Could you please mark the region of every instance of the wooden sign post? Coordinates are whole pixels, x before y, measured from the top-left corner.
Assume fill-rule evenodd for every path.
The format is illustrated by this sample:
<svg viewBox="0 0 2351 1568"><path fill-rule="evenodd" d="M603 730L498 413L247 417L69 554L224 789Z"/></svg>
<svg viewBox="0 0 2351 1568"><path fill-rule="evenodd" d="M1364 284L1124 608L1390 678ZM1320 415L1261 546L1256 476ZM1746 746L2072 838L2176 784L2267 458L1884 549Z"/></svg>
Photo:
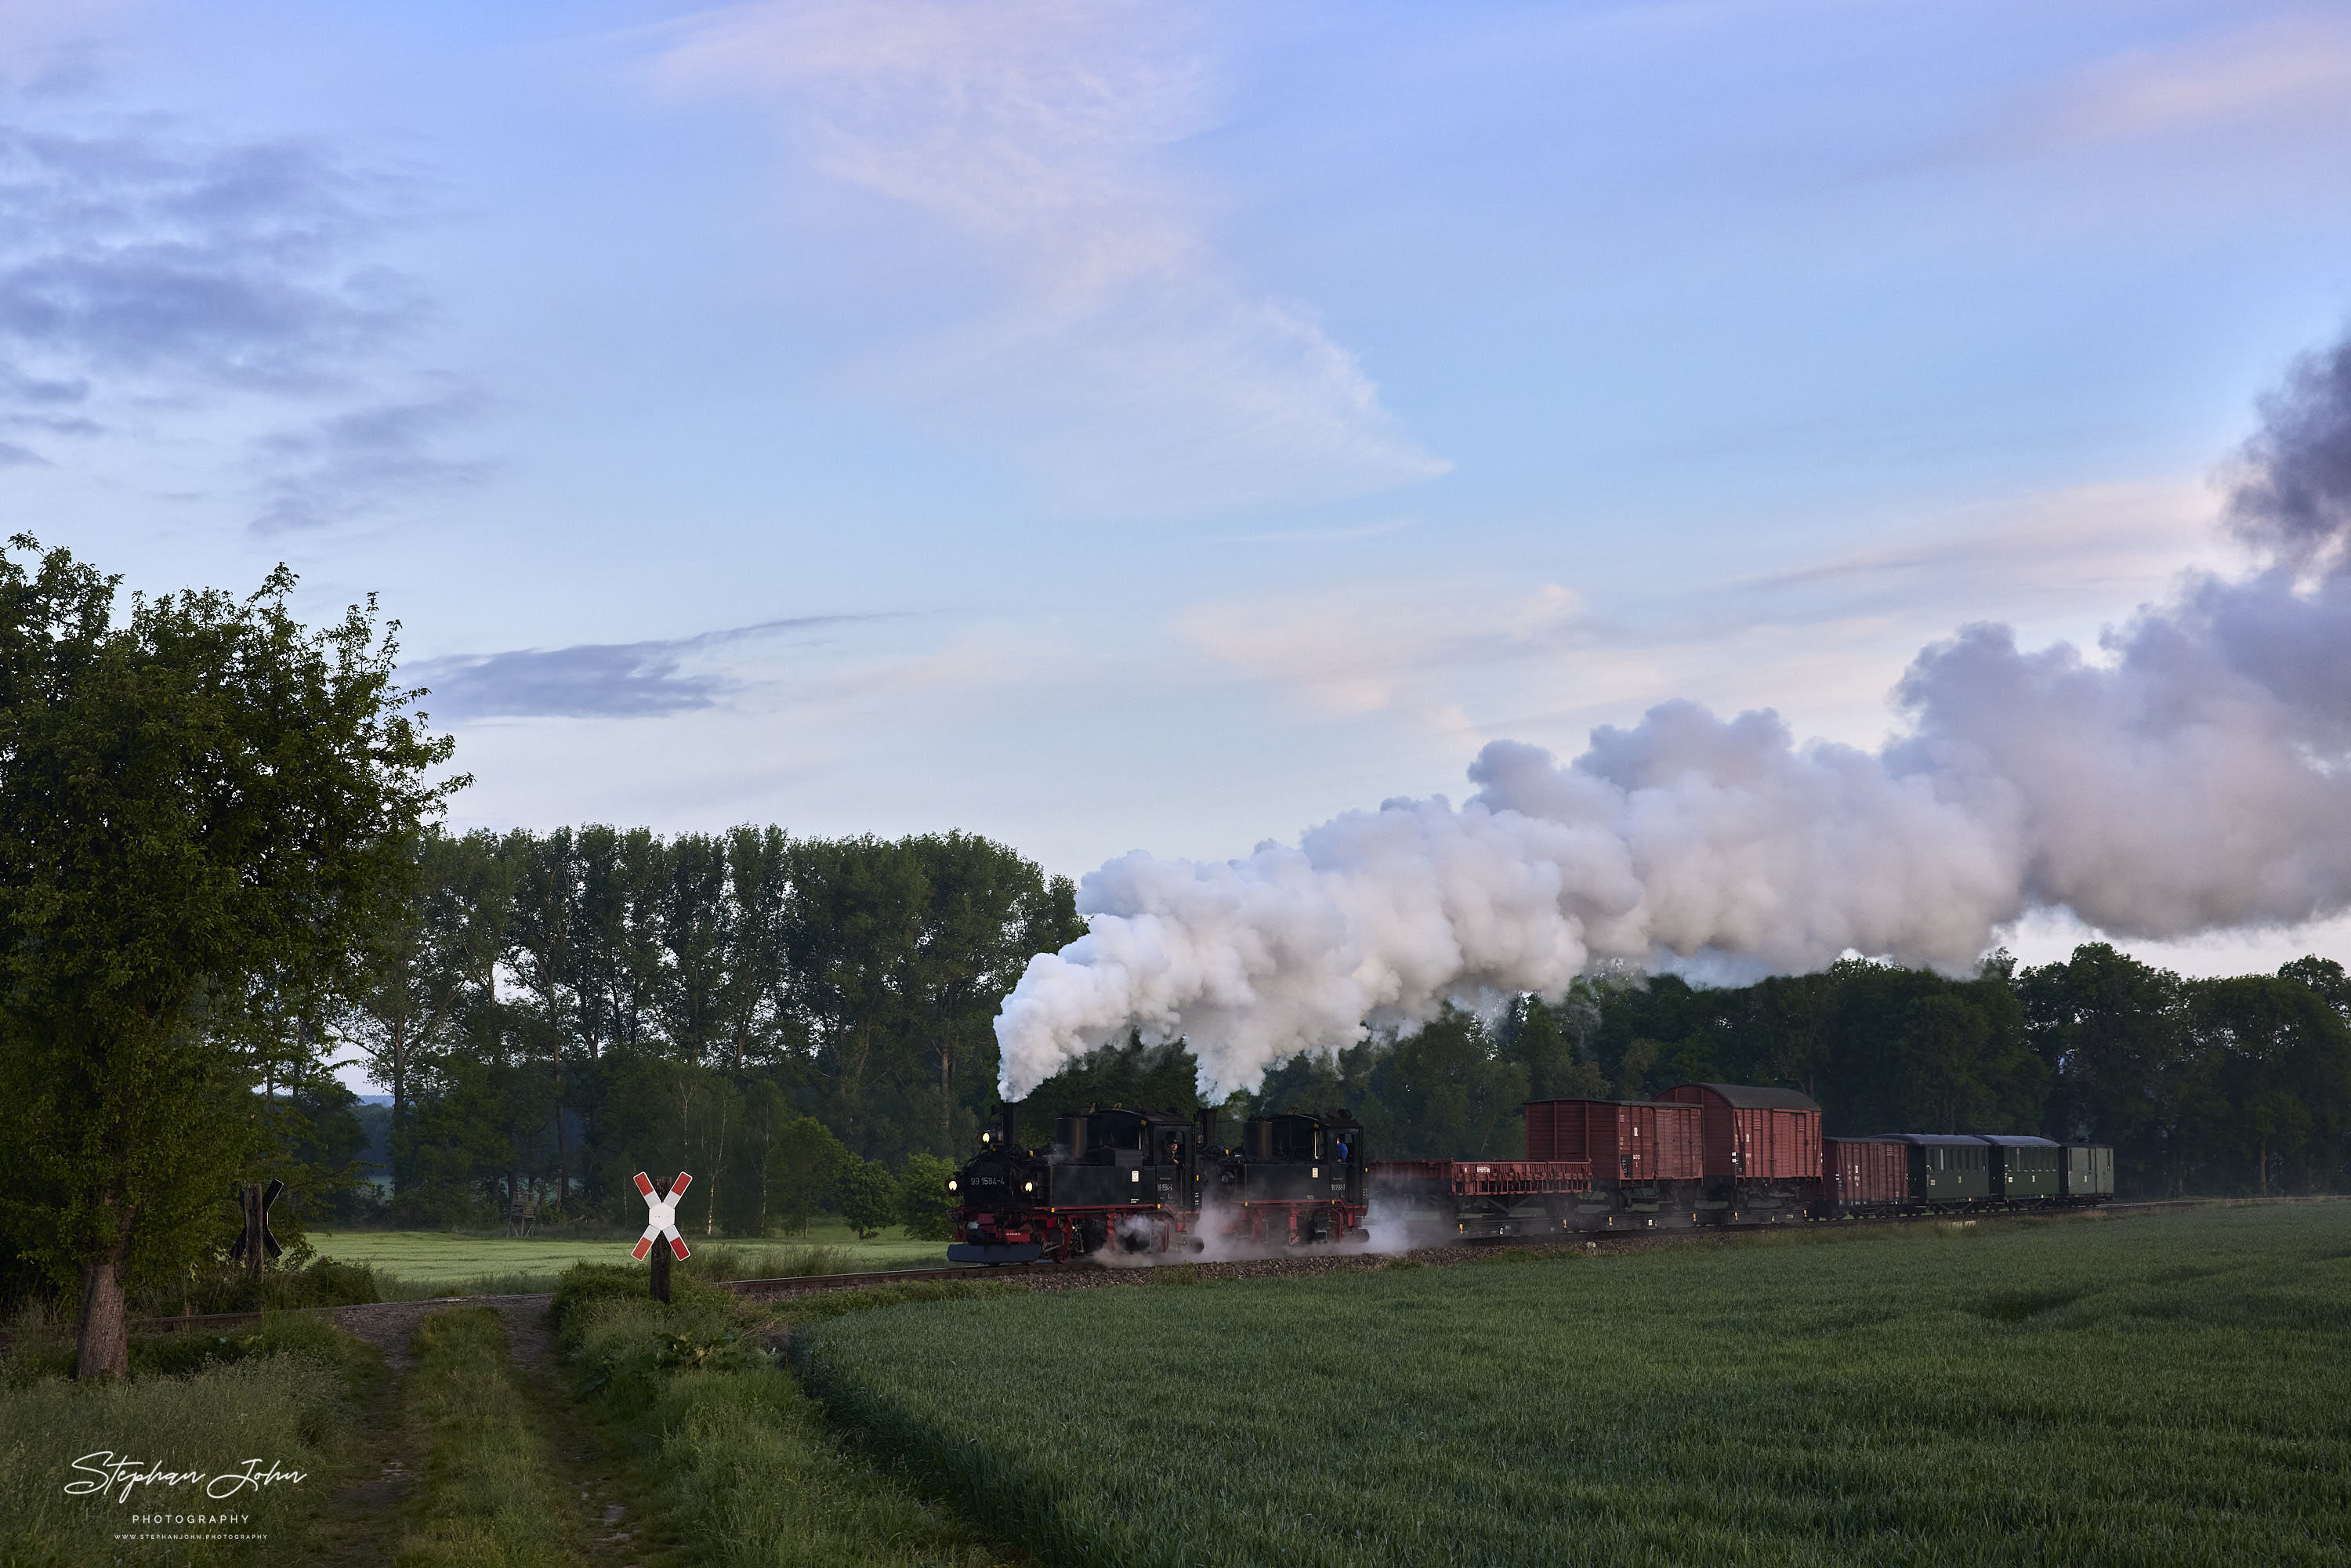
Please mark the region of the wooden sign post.
<svg viewBox="0 0 2351 1568"><path fill-rule="evenodd" d="M665 1195L641 1170L634 1180L649 1211L647 1227L633 1249L632 1257L640 1261L652 1255L651 1293L653 1299L666 1303L670 1299L670 1264L672 1253L681 1262L691 1255L675 1224L675 1205L691 1182L690 1173L679 1172ZM665 1241L665 1248L655 1245Z"/></svg>

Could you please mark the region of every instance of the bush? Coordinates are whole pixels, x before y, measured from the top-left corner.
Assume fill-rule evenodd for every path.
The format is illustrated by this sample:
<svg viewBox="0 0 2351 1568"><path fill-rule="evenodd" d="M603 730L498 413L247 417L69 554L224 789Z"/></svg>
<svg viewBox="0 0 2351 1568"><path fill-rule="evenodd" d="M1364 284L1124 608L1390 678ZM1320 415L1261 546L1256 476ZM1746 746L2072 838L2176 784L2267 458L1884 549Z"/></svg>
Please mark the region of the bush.
<svg viewBox="0 0 2351 1568"><path fill-rule="evenodd" d="M859 1239L869 1239L899 1220L899 1186L882 1164L852 1156L845 1158L835 1178L836 1207Z"/></svg>
<svg viewBox="0 0 2351 1568"><path fill-rule="evenodd" d="M225 1364L272 1354L293 1354L329 1363L342 1361L353 1344L322 1316L308 1314L272 1314L250 1330L220 1334L180 1333L134 1337L130 1343L130 1364L134 1376L184 1375L214 1364Z"/></svg>
<svg viewBox="0 0 2351 1568"><path fill-rule="evenodd" d="M909 1157L898 1181L898 1211L908 1236L912 1239L946 1241L954 1236L956 1197L946 1186L956 1168L944 1159L918 1153Z"/></svg>
<svg viewBox="0 0 2351 1568"><path fill-rule="evenodd" d="M661 1312L659 1304L652 1301L647 1267L640 1264L579 1263L560 1275L549 1309L549 1320L559 1344L569 1354L577 1354L588 1323L600 1316L609 1303L643 1303L649 1312ZM737 1300L732 1293L680 1269L673 1272L671 1309L729 1307Z"/></svg>
<svg viewBox="0 0 2351 1568"><path fill-rule="evenodd" d="M303 1246L270 1264L256 1280L239 1264L219 1260L192 1270L176 1280L158 1282L137 1292L133 1315L171 1316L373 1303L388 1299L387 1284L369 1264L344 1262L315 1255Z"/></svg>

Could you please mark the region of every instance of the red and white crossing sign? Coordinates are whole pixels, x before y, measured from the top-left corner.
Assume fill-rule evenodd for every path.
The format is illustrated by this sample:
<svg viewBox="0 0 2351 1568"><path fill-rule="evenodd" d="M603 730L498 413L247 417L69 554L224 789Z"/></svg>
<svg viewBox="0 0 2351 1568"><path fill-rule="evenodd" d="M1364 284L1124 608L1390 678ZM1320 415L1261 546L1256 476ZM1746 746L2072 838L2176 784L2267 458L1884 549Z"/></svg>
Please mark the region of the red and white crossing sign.
<svg viewBox="0 0 2351 1568"><path fill-rule="evenodd" d="M649 1221L644 1232L632 1251L633 1260L643 1261L657 1240L666 1239L676 1260L684 1260L691 1254L675 1224L676 1202L691 1184L690 1173L679 1172L666 1195L662 1195L646 1174L641 1171L635 1175L635 1183L649 1208Z"/></svg>

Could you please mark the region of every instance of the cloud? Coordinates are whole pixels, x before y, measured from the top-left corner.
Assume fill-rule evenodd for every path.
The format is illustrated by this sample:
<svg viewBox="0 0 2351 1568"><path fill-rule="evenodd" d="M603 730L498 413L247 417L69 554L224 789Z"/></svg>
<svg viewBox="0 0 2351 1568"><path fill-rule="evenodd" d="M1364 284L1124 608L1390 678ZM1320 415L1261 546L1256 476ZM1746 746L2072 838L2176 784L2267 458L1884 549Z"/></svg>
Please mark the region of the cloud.
<svg viewBox="0 0 2351 1568"><path fill-rule="evenodd" d="M2022 601L2042 597L2131 601L2160 591L2189 563L2223 564L2231 552L2213 530L2210 490L2199 481L2099 483L2008 497L1955 510L1925 522L1876 529L1884 542L1801 565L1732 580L1727 586L1749 595L1785 598L1802 593L1876 610L1928 605L1961 613L1998 593L2012 614L2022 613Z"/></svg>
<svg viewBox="0 0 2351 1568"><path fill-rule="evenodd" d="M1580 596L1554 584L1533 590L1459 583L1442 586L1340 589L1319 593L1226 601L1196 607L1179 618L1179 628L1196 646L1249 674L1300 692L1326 712L1353 716L1401 707L1431 716L1447 729L1465 724L1453 699L1464 671L1557 656L1589 633Z"/></svg>
<svg viewBox="0 0 2351 1568"><path fill-rule="evenodd" d="M370 258L373 243L416 215L416 182L359 164L332 145L310 140L218 138L165 118L20 106L16 122L0 124L0 431L22 433L46 450L14 442L11 449L47 464L131 474L178 425L219 455L225 489L239 456L261 490L254 528L266 532L321 526L368 513L400 497L443 492L483 478L487 465L434 450L483 404L479 394L401 362L402 351L431 314L425 296L408 279ZM134 444L129 452L74 445L112 436Z"/></svg>
<svg viewBox="0 0 2351 1568"><path fill-rule="evenodd" d="M751 88L791 117L813 167L938 219L999 275L1004 299L980 319L867 362L862 377L877 392L923 404L949 424L1018 453L1066 507L1106 516L1175 516L1358 495L1446 472L1388 413L1356 357L1332 339L1308 308L1253 287L1213 246L1208 195L1177 172L1168 149L1212 123L1213 71L1179 11L1120 0L1025 0L988 6L925 1L820 3L738 5L688 24L661 63L664 79L689 89Z"/></svg>
<svg viewBox="0 0 2351 1568"><path fill-rule="evenodd" d="M675 639L455 655L418 662L404 668L403 675L433 693L426 706L439 722L528 717L635 718L664 716L711 708L753 684L737 672L708 662L710 654L729 644L812 633L821 629L893 618L882 615L842 614L784 619Z"/></svg>
<svg viewBox="0 0 2351 1568"><path fill-rule="evenodd" d="M266 436L257 445L264 468L274 471L264 485L265 503L252 527L262 534L319 527L360 515L388 499L465 487L487 477L490 464L437 456L431 444L477 410L482 399L469 392L456 392L431 400L362 408Z"/></svg>
<svg viewBox="0 0 2351 1568"><path fill-rule="evenodd" d="M2166 47L2136 49L2076 73L2041 97L2012 132L2017 141L2032 146L2065 147L2279 121L2339 121L2351 116L2351 25L2339 15L2312 12L2267 18Z"/></svg>
<svg viewBox="0 0 2351 1568"><path fill-rule="evenodd" d="M75 389L87 401L101 378L164 392L207 389L309 393L347 383L350 364L371 355L416 321L423 305L412 287L389 270L354 260L354 250L382 228L392 183L343 165L317 145L295 141L206 142L151 120L125 120L94 131L0 126L0 345L9 391Z"/></svg>

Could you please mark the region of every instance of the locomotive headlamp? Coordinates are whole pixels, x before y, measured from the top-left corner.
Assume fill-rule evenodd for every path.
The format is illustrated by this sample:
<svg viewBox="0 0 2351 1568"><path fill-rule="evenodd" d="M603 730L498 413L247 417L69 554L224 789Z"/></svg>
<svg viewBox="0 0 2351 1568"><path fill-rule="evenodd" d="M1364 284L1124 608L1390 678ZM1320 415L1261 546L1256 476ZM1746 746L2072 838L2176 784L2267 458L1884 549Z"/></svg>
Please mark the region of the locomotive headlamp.
<svg viewBox="0 0 2351 1568"><path fill-rule="evenodd" d="M1033 1181L1029 1181L1023 1184L1023 1191L1033 1193L1034 1189L1034 1185Z"/></svg>
<svg viewBox="0 0 2351 1568"><path fill-rule="evenodd" d="M957 1181L954 1178L950 1178L946 1182L946 1190L953 1192L958 1190Z"/></svg>

